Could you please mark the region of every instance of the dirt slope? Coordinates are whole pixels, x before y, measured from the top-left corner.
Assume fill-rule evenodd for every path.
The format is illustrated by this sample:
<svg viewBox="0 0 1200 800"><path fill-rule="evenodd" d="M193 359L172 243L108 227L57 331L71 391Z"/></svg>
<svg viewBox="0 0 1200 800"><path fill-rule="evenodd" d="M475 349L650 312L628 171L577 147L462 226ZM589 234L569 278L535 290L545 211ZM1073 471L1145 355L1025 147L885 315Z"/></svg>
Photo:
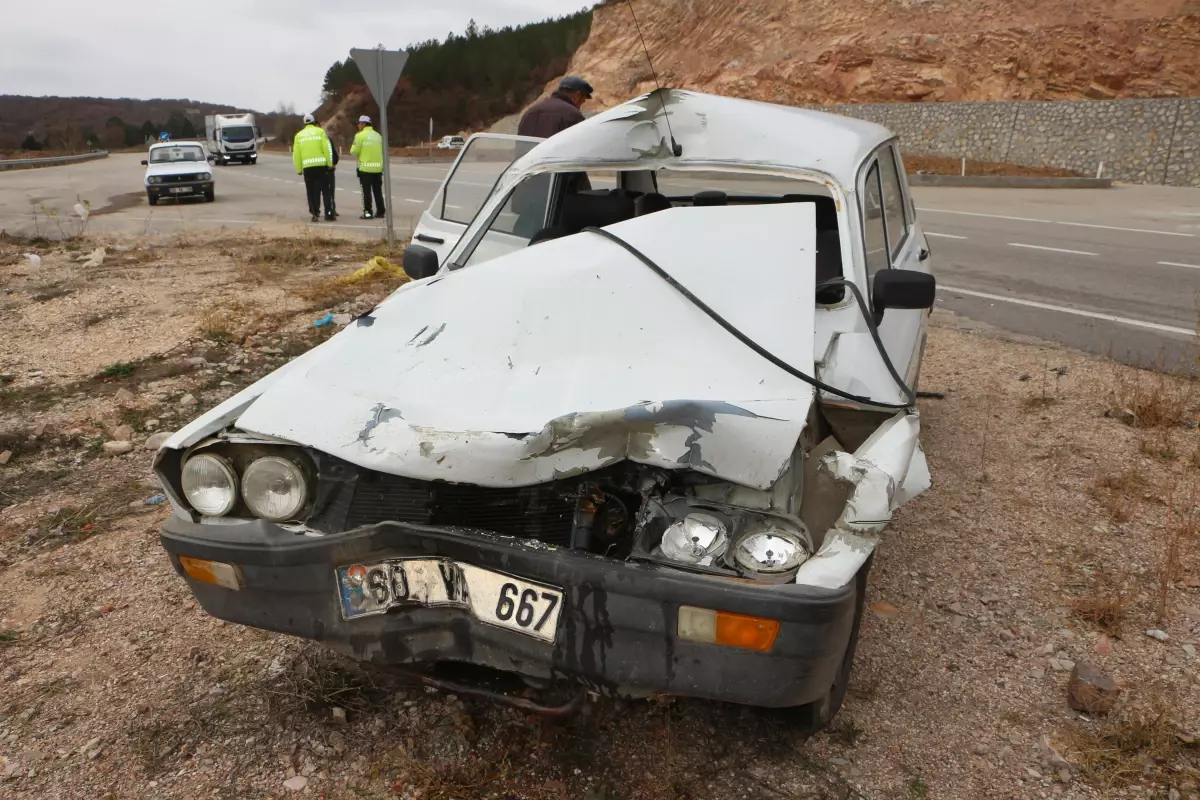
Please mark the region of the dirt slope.
<svg viewBox="0 0 1200 800"><path fill-rule="evenodd" d="M634 6L662 84L788 104L930 100L1017 100L1188 96L1200 93L1200 0L823 0L642 0ZM585 76L597 88L594 105L608 107L654 86L625 0L597 7L589 40L575 54L569 72Z"/></svg>

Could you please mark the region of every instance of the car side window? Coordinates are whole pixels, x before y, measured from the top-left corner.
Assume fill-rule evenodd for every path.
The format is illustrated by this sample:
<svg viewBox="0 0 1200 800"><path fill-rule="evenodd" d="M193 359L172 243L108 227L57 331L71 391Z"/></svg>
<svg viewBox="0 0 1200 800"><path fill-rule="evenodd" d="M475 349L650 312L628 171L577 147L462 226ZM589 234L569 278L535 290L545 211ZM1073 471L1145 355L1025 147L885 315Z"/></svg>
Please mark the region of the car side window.
<svg viewBox="0 0 1200 800"><path fill-rule="evenodd" d="M532 237L544 227L553 175L548 174L534 175L517 185L472 244L461 265L468 266L526 246Z"/></svg>
<svg viewBox="0 0 1200 800"><path fill-rule="evenodd" d="M886 146L879 153L878 164L880 171L882 194L882 204L886 225L886 231L890 254L893 261L897 256L908 235L909 220L898 171L898 166L891 146Z"/></svg>
<svg viewBox="0 0 1200 800"><path fill-rule="evenodd" d="M863 196L863 213L867 275L869 283L878 270L888 268L890 263L884 217L883 195L880 180L880 168L877 160L871 166L867 174Z"/></svg>

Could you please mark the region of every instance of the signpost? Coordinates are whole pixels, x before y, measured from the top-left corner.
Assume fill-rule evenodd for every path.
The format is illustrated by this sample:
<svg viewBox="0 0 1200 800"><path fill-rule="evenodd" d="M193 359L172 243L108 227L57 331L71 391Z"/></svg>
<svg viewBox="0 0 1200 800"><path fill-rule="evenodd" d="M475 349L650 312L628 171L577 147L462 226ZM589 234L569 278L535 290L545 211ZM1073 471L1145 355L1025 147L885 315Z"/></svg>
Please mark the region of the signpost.
<svg viewBox="0 0 1200 800"><path fill-rule="evenodd" d="M352 49L350 53L380 110L381 133L384 146L384 178L386 201L386 218L387 240L389 248L394 247L394 211L390 175L390 160L387 117L387 103L409 57L406 51L386 51L381 44L373 49Z"/></svg>

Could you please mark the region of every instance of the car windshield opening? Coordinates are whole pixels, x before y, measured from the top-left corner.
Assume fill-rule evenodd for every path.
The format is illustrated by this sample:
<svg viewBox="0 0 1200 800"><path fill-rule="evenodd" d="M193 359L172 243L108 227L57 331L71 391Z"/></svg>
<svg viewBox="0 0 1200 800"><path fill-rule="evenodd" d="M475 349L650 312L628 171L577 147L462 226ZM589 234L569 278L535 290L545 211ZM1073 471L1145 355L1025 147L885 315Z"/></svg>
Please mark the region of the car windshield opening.
<svg viewBox="0 0 1200 800"><path fill-rule="evenodd" d="M251 141L254 137L253 127L247 125L221 128L222 137L225 141L235 143Z"/></svg>
<svg viewBox="0 0 1200 800"><path fill-rule="evenodd" d="M170 148L159 148L152 151L150 157L150 163L196 162L205 160L203 150L198 147L172 147Z"/></svg>

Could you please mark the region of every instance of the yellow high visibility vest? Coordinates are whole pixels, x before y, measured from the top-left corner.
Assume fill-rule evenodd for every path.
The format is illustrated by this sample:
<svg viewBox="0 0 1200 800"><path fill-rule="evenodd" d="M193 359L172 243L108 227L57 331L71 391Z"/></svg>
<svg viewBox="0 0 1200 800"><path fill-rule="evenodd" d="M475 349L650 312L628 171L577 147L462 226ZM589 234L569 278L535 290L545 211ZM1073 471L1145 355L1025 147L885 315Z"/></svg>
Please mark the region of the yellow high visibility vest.
<svg viewBox="0 0 1200 800"><path fill-rule="evenodd" d="M302 173L303 169L312 167L333 165L332 145L325 131L314 124L309 124L296 134L293 145L293 156L295 168L298 174Z"/></svg>
<svg viewBox="0 0 1200 800"><path fill-rule="evenodd" d="M363 130L357 133L350 151L357 159L358 170L367 173L381 173L383 169L384 150L382 136L370 126L366 126Z"/></svg>

